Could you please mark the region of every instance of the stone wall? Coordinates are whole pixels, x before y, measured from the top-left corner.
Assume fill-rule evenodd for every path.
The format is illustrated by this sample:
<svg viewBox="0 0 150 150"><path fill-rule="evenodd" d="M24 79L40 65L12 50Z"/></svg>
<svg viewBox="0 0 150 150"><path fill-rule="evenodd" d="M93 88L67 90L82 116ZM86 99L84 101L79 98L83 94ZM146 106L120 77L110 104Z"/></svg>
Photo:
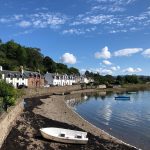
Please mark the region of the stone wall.
<svg viewBox="0 0 150 150"><path fill-rule="evenodd" d="M15 105L17 106L13 106L8 109L8 112L3 113L0 117L0 149L5 139L9 133L13 124L17 118L23 110L23 102L22 100L18 100L20 101Z"/></svg>
<svg viewBox="0 0 150 150"><path fill-rule="evenodd" d="M57 94L62 94L68 92L79 90L81 89L81 86L79 85L74 85L72 86L58 86L52 87L46 88L48 87L42 88L38 88L24 89L25 97L29 97L40 96L44 95Z"/></svg>

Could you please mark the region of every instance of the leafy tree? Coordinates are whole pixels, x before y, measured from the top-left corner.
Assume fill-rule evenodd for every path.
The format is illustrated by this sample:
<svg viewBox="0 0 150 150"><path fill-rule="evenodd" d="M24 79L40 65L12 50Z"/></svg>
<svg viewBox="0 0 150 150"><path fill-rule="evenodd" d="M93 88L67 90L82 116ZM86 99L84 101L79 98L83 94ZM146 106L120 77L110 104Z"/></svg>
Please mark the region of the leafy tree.
<svg viewBox="0 0 150 150"><path fill-rule="evenodd" d="M137 76L135 75L126 75L125 78L125 83L130 83L135 84L139 83L139 80Z"/></svg>
<svg viewBox="0 0 150 150"><path fill-rule="evenodd" d="M17 50L19 46L20 45L16 43L12 40L10 41L8 41L5 45L7 49L6 50L6 56L10 59L16 59L17 57Z"/></svg>
<svg viewBox="0 0 150 150"><path fill-rule="evenodd" d="M85 76L90 77L91 73L87 70L86 69Z"/></svg>
<svg viewBox="0 0 150 150"><path fill-rule="evenodd" d="M49 56L45 56L47 57L44 57L43 62L43 64L46 70L47 71L51 73L57 72L56 71L56 64Z"/></svg>
<svg viewBox="0 0 150 150"><path fill-rule="evenodd" d="M68 70L69 74L80 75L79 70L76 68L73 67L69 68L69 72Z"/></svg>
<svg viewBox="0 0 150 150"><path fill-rule="evenodd" d="M116 78L116 84L122 84L120 85L124 84L125 81L124 76L122 76L118 75Z"/></svg>
<svg viewBox="0 0 150 150"><path fill-rule="evenodd" d="M105 81L106 81L110 84L116 83L115 82L115 78L111 75L106 75L105 77Z"/></svg>
<svg viewBox="0 0 150 150"><path fill-rule="evenodd" d="M66 73L67 75L68 73L68 69L67 65L61 63L57 63L56 67L57 66L56 72L62 74Z"/></svg>

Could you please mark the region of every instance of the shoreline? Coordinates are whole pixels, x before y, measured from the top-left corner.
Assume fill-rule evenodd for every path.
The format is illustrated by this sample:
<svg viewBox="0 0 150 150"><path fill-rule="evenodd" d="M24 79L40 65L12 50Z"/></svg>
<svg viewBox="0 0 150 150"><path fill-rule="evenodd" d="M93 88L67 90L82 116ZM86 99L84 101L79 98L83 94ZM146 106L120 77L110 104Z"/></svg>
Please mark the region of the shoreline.
<svg viewBox="0 0 150 150"><path fill-rule="evenodd" d="M100 129L100 133L101 131L104 135L104 136L108 136L108 140L113 140L111 141L116 142L120 144L124 144L132 148L138 149L140 148L137 148L137 147L127 143L113 136L107 132L100 128L99 128L91 123L85 119L77 113L71 108L68 106L75 114L86 122L87 122L87 125L88 123L91 127L92 128L98 128L99 131ZM94 134L93 132L92 134ZM100 134L99 136L101 136ZM102 137L104 138L106 137Z"/></svg>
<svg viewBox="0 0 150 150"><path fill-rule="evenodd" d="M19 116L14 127L12 129L10 133L6 139L2 147L2 150L16 149L16 146L20 149L60 149L59 147L66 147L63 149L83 149L87 150L96 149L107 150L109 147L109 149L130 150L136 150L136 148L129 145L121 141L98 128L93 125L84 119L75 112L70 108L69 108L65 102L65 96L59 96L53 95L53 96L25 99L27 105L24 112ZM88 144L83 146L66 144L58 143L50 141L50 142L43 139L40 134L39 132L39 128L44 127L49 127L47 126L52 126L72 129L76 130L80 130L87 131L89 140ZM11 140L13 139L14 141Z"/></svg>

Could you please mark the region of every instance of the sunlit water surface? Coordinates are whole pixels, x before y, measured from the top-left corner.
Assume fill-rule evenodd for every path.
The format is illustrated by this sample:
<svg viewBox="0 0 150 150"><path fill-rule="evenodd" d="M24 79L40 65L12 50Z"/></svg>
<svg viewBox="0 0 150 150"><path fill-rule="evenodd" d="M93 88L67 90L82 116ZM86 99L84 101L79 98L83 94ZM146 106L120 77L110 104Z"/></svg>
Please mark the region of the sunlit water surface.
<svg viewBox="0 0 150 150"><path fill-rule="evenodd" d="M67 101L68 104L80 115L88 121L95 125L96 126L104 130L114 136L126 142L143 149L146 150L150 150L150 91L141 91L130 94L126 93L119 94L119 95L131 96L129 101L125 100L115 100L115 96L119 96L116 94L112 93L106 93L104 92L100 94L99 93L90 95L82 95L82 98L78 99L72 99Z"/></svg>

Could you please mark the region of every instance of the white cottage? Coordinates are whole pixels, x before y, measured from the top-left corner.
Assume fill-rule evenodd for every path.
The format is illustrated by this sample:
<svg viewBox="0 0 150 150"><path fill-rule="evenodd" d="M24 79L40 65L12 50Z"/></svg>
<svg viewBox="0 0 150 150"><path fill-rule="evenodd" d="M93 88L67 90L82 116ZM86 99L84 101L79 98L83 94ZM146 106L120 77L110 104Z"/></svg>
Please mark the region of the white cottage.
<svg viewBox="0 0 150 150"><path fill-rule="evenodd" d="M2 79L6 81L6 82L12 84L16 89L19 85L23 85L28 86L28 79L24 74L23 72L17 71L13 71L3 70L2 66L0 66L0 74L2 75Z"/></svg>
<svg viewBox="0 0 150 150"><path fill-rule="evenodd" d="M46 73L44 77L45 77L45 81L48 82L45 84L56 86L60 86L73 85L75 82L75 77L71 75L69 76L65 74L63 75L48 73Z"/></svg>
<svg viewBox="0 0 150 150"><path fill-rule="evenodd" d="M88 78L85 76L81 76L80 79L80 83L84 83L88 84L89 83L94 82L94 80L90 78Z"/></svg>

